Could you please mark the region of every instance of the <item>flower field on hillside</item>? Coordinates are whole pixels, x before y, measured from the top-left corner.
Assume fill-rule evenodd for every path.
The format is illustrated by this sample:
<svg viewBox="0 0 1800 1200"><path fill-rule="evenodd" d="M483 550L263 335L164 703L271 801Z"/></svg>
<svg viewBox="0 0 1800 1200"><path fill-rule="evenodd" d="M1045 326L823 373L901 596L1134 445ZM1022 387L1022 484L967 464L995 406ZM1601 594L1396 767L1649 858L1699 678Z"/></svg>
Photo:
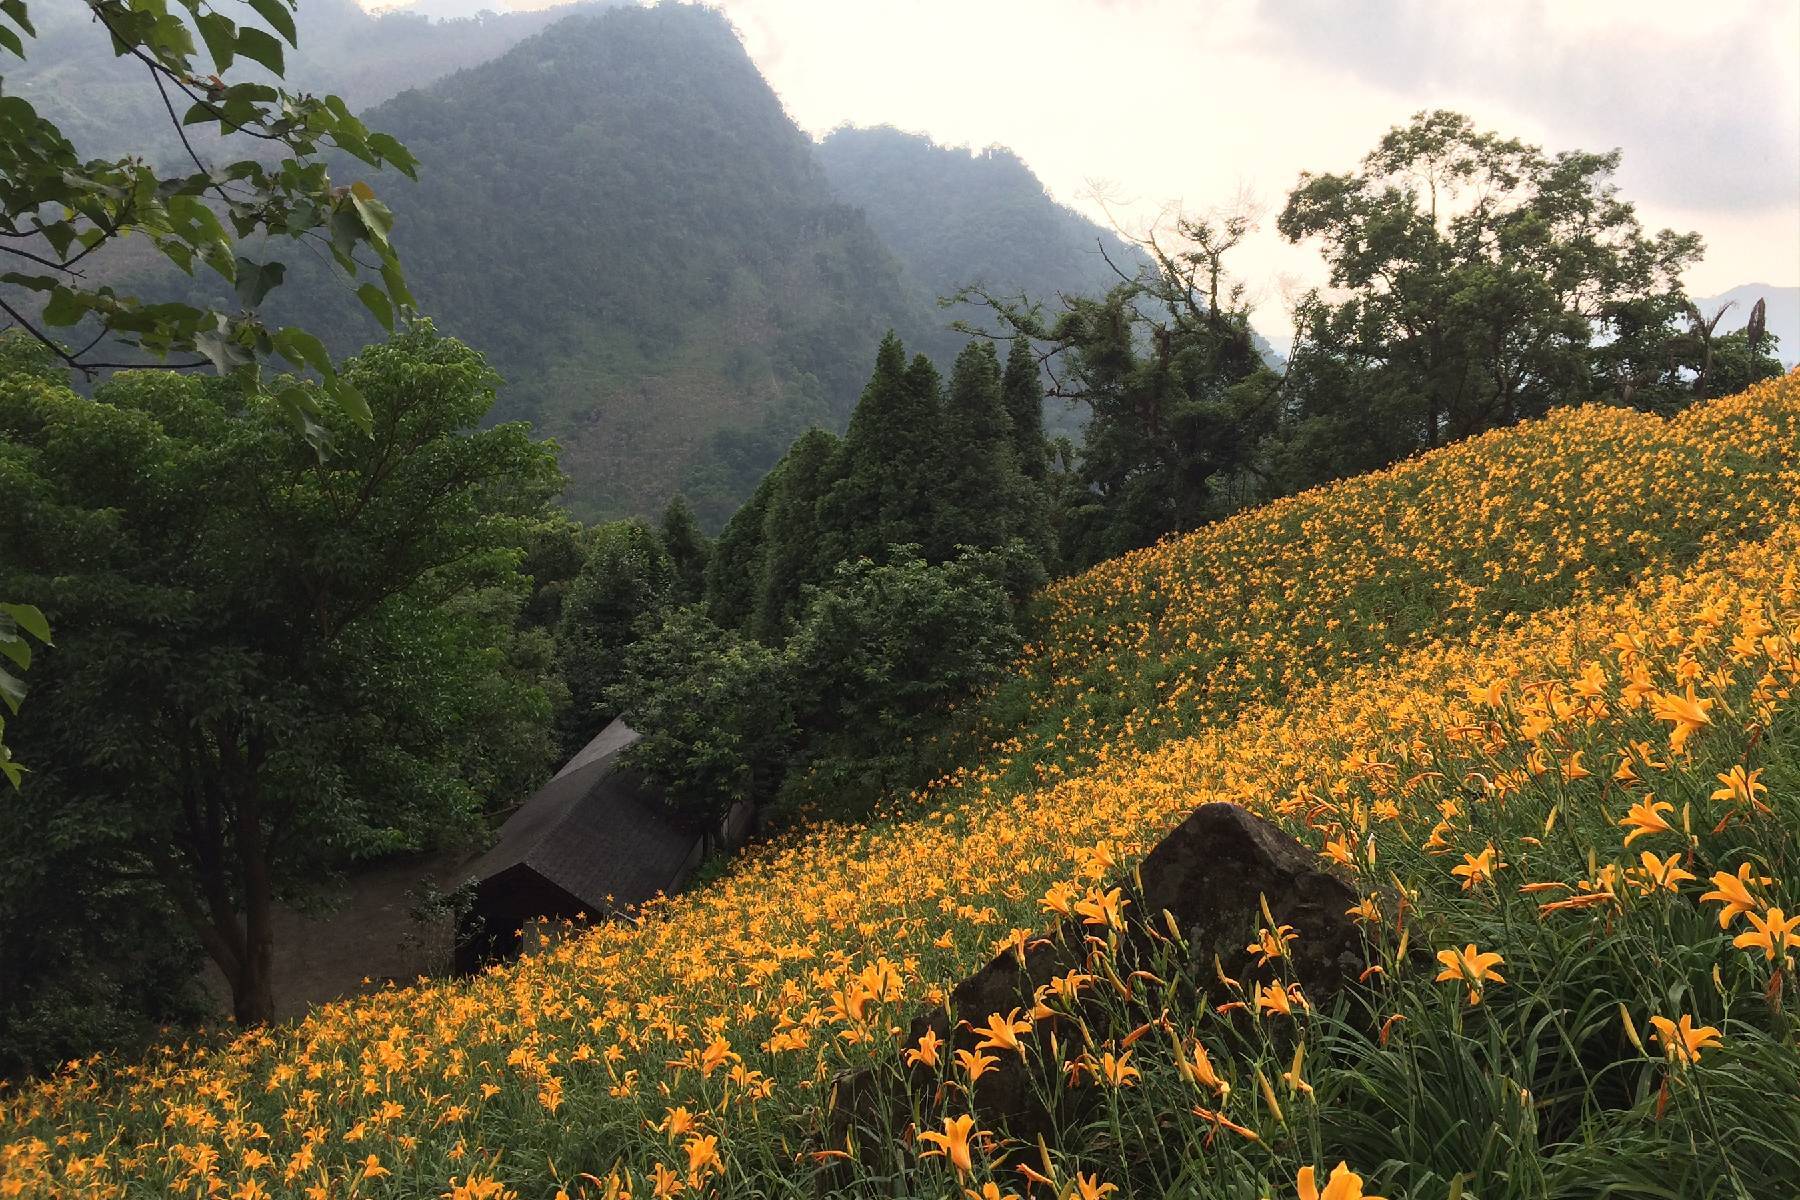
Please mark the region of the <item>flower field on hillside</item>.
<svg viewBox="0 0 1800 1200"><path fill-rule="evenodd" d="M1761 1197L1786 1193L1800 1174L1800 980L1800 468L1800 374L1668 421L1596 409L1565 414L1300 497L1117 561L1052 589L1048 627L1015 687L993 700L994 750L883 822L819 830L750 855L717 884L470 981L397 988L319 1009L300 1024L176 1048L142 1063L85 1062L0 1095L0 1196L635 1197L921 1195L987 1200L1121 1197ZM1327 1007L1278 982L1214 1006L1111 971L1101 938L1087 969L992 1023L995 1055L1082 1046L1062 1085L1092 1093L1084 1116L1041 1142L1010 1141L961 1100L984 1055L937 1061L949 1116L882 1149L824 1137L831 1080L849 1066L937 1060L935 1047L901 1045L906 1020L974 967L1071 915L1105 933L1131 899L1106 889L1173 824L1209 800L1229 800L1276 820L1358 884L1377 960L1355 994ZM1086 1037L1071 996L1124 999L1162 1012L1123 1038ZM1279 970L1283 930L1244 929Z"/></svg>

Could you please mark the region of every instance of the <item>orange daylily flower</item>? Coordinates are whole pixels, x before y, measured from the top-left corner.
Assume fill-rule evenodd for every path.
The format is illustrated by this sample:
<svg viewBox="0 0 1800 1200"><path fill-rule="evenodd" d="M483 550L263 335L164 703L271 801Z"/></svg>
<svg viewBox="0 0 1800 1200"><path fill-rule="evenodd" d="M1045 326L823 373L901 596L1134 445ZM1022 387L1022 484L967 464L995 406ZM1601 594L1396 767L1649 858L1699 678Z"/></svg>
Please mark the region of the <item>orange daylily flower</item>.
<svg viewBox="0 0 1800 1200"><path fill-rule="evenodd" d="M1076 1193L1080 1200L1102 1200L1107 1195L1118 1190L1117 1185L1109 1182L1099 1182L1097 1174L1091 1176L1078 1173L1075 1175Z"/></svg>
<svg viewBox="0 0 1800 1200"><path fill-rule="evenodd" d="M1004 1193L995 1182L990 1180L985 1183L978 1189L964 1189L965 1200L1019 1200L1018 1195L1011 1193Z"/></svg>
<svg viewBox="0 0 1800 1200"><path fill-rule="evenodd" d="M1260 986L1256 996L1257 1010L1291 1016L1298 1009L1305 1010L1307 1004L1298 984L1292 984L1285 987L1278 983L1271 983Z"/></svg>
<svg viewBox="0 0 1800 1200"><path fill-rule="evenodd" d="M1246 946L1246 952L1259 954L1259 965L1265 965L1274 958L1285 957L1289 943L1297 936L1292 925L1279 925L1274 931L1265 928L1258 931L1257 940Z"/></svg>
<svg viewBox="0 0 1800 1200"><path fill-rule="evenodd" d="M1733 942L1734 947L1747 949L1758 948L1764 950L1766 959L1772 961L1800 939L1800 913L1789 918L1780 907L1770 907L1765 916L1751 910L1744 914L1754 928L1738 935Z"/></svg>
<svg viewBox="0 0 1800 1200"><path fill-rule="evenodd" d="M1341 1161L1333 1170L1323 1190L1317 1187L1315 1168L1309 1165L1299 1169L1296 1180L1296 1187L1299 1200L1382 1200L1384 1198L1363 1192L1363 1179L1357 1174L1349 1169L1346 1162Z"/></svg>
<svg viewBox="0 0 1800 1200"><path fill-rule="evenodd" d="M955 1060L960 1068L966 1073L970 1085L973 1086L983 1074L997 1066L998 1058L978 1051L959 1050L954 1053Z"/></svg>
<svg viewBox="0 0 1800 1200"><path fill-rule="evenodd" d="M1752 883L1765 886L1773 882L1770 878L1752 876L1752 865L1747 862L1740 865L1735 875L1721 871L1714 874L1711 881L1716 889L1701 895L1702 902L1717 902L1723 906L1719 914L1720 929L1726 929L1739 914L1761 910L1762 905L1748 890Z"/></svg>
<svg viewBox="0 0 1800 1200"><path fill-rule="evenodd" d="M1509 864L1497 861L1498 851L1490 844L1477 855L1464 854L1464 863L1452 868L1452 875L1463 878L1463 889L1468 890L1481 883L1492 879L1495 873Z"/></svg>
<svg viewBox="0 0 1800 1200"><path fill-rule="evenodd" d="M938 1048L942 1042L935 1029L928 1029L918 1040L916 1048L907 1050L904 1055L904 1060L907 1066L923 1065L929 1068L936 1068L939 1064Z"/></svg>
<svg viewBox="0 0 1800 1200"><path fill-rule="evenodd" d="M1483 985L1487 982L1505 983L1504 978L1492 969L1505 961L1500 953L1479 951L1473 942L1460 951L1449 949L1438 951L1436 957L1444 968L1436 977L1436 981L1460 981L1469 985L1469 1005L1479 1004Z"/></svg>
<svg viewBox="0 0 1800 1200"><path fill-rule="evenodd" d="M1660 692L1653 701L1653 714L1656 719L1670 722L1673 726L1670 737L1670 750L1679 754L1691 735L1711 723L1710 711L1715 701L1696 698L1693 685L1690 681L1683 696Z"/></svg>
<svg viewBox="0 0 1800 1200"><path fill-rule="evenodd" d="M1020 1019L1020 1009L1014 1008L1004 1016L998 1013L990 1014L986 1026L974 1026L974 1033L987 1035L977 1045L976 1049L980 1050L992 1047L1017 1052L1022 1059L1025 1055L1025 1048L1018 1038L1020 1033L1029 1033L1033 1027L1030 1021Z"/></svg>
<svg viewBox="0 0 1800 1200"><path fill-rule="evenodd" d="M1660 1015L1652 1015L1649 1020L1654 1028L1654 1036L1663 1044L1666 1056L1684 1066L1698 1062L1702 1052L1721 1044L1721 1032L1711 1025L1696 1027L1691 1016L1683 1013L1678 1023Z"/></svg>
<svg viewBox="0 0 1800 1200"><path fill-rule="evenodd" d="M1732 767L1728 772L1717 774L1716 779L1723 785L1711 793L1709 799L1752 806L1767 813L1768 808L1758 800L1758 796L1767 792L1767 787L1760 782L1761 768L1749 772L1740 764Z"/></svg>
<svg viewBox="0 0 1800 1200"><path fill-rule="evenodd" d="M1083 919L1084 924L1119 929L1124 927L1123 911L1131 902L1122 898L1122 889L1116 887L1104 892L1094 888L1085 899L1075 902L1074 909Z"/></svg>
<svg viewBox="0 0 1800 1200"><path fill-rule="evenodd" d="M1098 1061L1089 1057L1088 1068L1096 1077L1114 1088L1130 1087L1135 1079L1141 1078L1141 1072L1129 1062L1131 1051L1127 1050L1122 1054L1116 1056L1110 1052L1103 1052Z"/></svg>
<svg viewBox="0 0 1800 1200"><path fill-rule="evenodd" d="M1659 814L1664 811L1673 813L1674 807L1672 803L1648 797L1631 806L1627 816L1618 822L1620 826L1630 830L1623 842L1628 846L1637 838L1663 832L1674 833L1674 828Z"/></svg>
<svg viewBox="0 0 1800 1200"><path fill-rule="evenodd" d="M1662 859L1649 851L1643 851L1640 856L1641 868L1634 872L1642 882L1645 892L1661 890L1676 891L1678 883L1695 879L1694 874L1677 866L1678 856L1673 853Z"/></svg>
<svg viewBox="0 0 1800 1200"><path fill-rule="evenodd" d="M1203 1044L1196 1040L1191 1046L1187 1057L1177 1057L1177 1066L1184 1078L1215 1091L1223 1099L1229 1095L1230 1087L1217 1073L1213 1063Z"/></svg>
<svg viewBox="0 0 1800 1200"><path fill-rule="evenodd" d="M971 1136L974 1132L975 1117L966 1114L952 1118L945 1118L943 1132L929 1131L919 1133L919 1139L933 1144L936 1148L922 1153L921 1157L945 1157L960 1175L966 1175L973 1169L970 1145Z"/></svg>

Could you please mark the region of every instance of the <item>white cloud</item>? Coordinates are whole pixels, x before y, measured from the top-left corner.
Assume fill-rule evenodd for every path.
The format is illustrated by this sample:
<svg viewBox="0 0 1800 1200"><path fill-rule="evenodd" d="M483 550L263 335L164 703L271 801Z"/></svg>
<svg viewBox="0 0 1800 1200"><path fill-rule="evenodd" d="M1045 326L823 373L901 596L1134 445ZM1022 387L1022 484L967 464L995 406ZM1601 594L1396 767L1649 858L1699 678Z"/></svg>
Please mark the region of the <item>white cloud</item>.
<svg viewBox="0 0 1800 1200"><path fill-rule="evenodd" d="M1027 0L723 0L753 56L803 128L818 134L840 123L891 123L951 143L1008 144L1028 162L1058 198L1099 216L1091 185L1098 180L1127 224L1142 224L1171 200L1196 209L1222 205L1247 186L1270 205L1270 221L1237 260L1245 277L1277 309L1283 277L1320 278L1317 254L1283 244L1268 226L1299 170L1349 170L1388 127L1427 107L1458 107L1480 125L1559 149L1624 149L1620 186L1650 227L1698 228L1710 246L1689 284L1703 294L1750 280L1800 283L1800 7L1786 2L1683 4L1635 0L1499 5L1447 0L1309 1L1297 3Z"/></svg>

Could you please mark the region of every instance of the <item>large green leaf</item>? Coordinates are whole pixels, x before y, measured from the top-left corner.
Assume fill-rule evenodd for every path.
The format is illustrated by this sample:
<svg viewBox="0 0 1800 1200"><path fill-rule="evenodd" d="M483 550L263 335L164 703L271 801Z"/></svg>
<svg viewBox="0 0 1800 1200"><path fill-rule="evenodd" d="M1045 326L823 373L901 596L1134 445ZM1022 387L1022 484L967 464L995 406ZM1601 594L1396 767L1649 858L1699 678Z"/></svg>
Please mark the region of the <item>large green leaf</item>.
<svg viewBox="0 0 1800 1200"><path fill-rule="evenodd" d="M242 258L237 258L237 277L235 283L237 295L246 308L256 308L267 294L281 283L285 268L281 262L258 264Z"/></svg>
<svg viewBox="0 0 1800 1200"><path fill-rule="evenodd" d="M378 287L373 284L365 284L357 289L357 295L364 305L390 333L393 329L394 317L392 306L387 295Z"/></svg>
<svg viewBox="0 0 1800 1200"><path fill-rule="evenodd" d="M11 619L13 623L46 645L53 644L49 623L41 611L36 606L16 603L0 603L0 613Z"/></svg>
<svg viewBox="0 0 1800 1200"><path fill-rule="evenodd" d="M216 72L222 73L228 70L235 56L237 43L237 29L234 23L224 16L214 13L203 13L196 18L196 24L213 60Z"/></svg>
<svg viewBox="0 0 1800 1200"><path fill-rule="evenodd" d="M243 56L259 63L278 76L284 74L284 56L281 44L273 35L251 26L238 28L237 37L237 52Z"/></svg>
<svg viewBox="0 0 1800 1200"><path fill-rule="evenodd" d="M292 15L283 0L247 0L251 8L273 27L292 46L298 47L297 34Z"/></svg>

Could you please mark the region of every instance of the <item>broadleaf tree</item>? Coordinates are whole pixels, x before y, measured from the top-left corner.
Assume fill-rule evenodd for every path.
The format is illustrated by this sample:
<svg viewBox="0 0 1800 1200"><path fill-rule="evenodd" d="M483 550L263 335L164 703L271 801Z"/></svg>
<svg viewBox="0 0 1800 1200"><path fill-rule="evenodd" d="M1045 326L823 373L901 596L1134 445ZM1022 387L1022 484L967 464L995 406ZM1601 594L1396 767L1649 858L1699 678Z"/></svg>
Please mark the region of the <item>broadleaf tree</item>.
<svg viewBox="0 0 1800 1200"><path fill-rule="evenodd" d="M297 327L270 328L257 313L287 272L279 259L245 257L244 248L292 242L297 250L328 256L347 277L366 277L355 295L388 326L414 304L390 238L393 216L365 180L343 185L332 179L322 154L337 150L374 168L390 165L412 178L417 164L399 140L365 126L336 95L318 96L277 86L285 77L285 50L298 46L294 0L79 0L93 19L93 35L144 67L144 107L165 114L186 157L171 170L133 154L108 159L85 154L27 99L0 91L0 313L65 365L88 376L119 365L205 368L258 381L265 361L322 377L325 396L365 427L370 411L354 384L337 373L320 339ZM240 308L202 306L119 291L93 274L104 250L128 239L140 239L189 275L203 267L230 284ZM37 33L31 0L0 0L0 55L24 60ZM39 614L22 607L0 616L0 646L22 671L30 649L20 630L47 644L50 632ZM280 406L318 444L325 439L317 392L290 378L278 393ZM16 786L20 776L0 725L0 771ZM25 687L8 671L0 695L15 714ZM244 149L233 161L209 161L205 151Z"/></svg>
<svg viewBox="0 0 1800 1200"><path fill-rule="evenodd" d="M511 619L528 592L516 564L561 482L552 451L517 424L480 429L497 381L477 354L422 323L346 363L343 374L369 398L373 419L366 431L335 407L321 410L336 448L322 459L269 395L234 381L128 371L104 384L97 404L46 378L12 374L0 386L0 590L59 614L57 661L42 672L19 745L35 768L6 815L30 829L79 819L86 863L110 881L134 881L164 894L231 985L235 1017L250 1024L272 1017L273 905L363 858L431 845L474 826L483 810L548 764L550 701L530 671L514 663Z"/></svg>
<svg viewBox="0 0 1800 1200"><path fill-rule="evenodd" d="M1463 114L1436 109L1390 130L1352 173L1302 174L1276 224L1290 242L1316 241L1324 253L1334 294L1312 293L1299 304L1297 344L1288 381L1289 426L1281 471L1289 488L1376 467L1403 455L1534 416L1554 405L1596 400L1649 408L1667 407L1670 391L1687 395L1684 335L1674 323L1690 314L1680 275L1702 252L1698 234L1646 230L1612 181L1620 152L1555 152L1478 128Z"/></svg>

